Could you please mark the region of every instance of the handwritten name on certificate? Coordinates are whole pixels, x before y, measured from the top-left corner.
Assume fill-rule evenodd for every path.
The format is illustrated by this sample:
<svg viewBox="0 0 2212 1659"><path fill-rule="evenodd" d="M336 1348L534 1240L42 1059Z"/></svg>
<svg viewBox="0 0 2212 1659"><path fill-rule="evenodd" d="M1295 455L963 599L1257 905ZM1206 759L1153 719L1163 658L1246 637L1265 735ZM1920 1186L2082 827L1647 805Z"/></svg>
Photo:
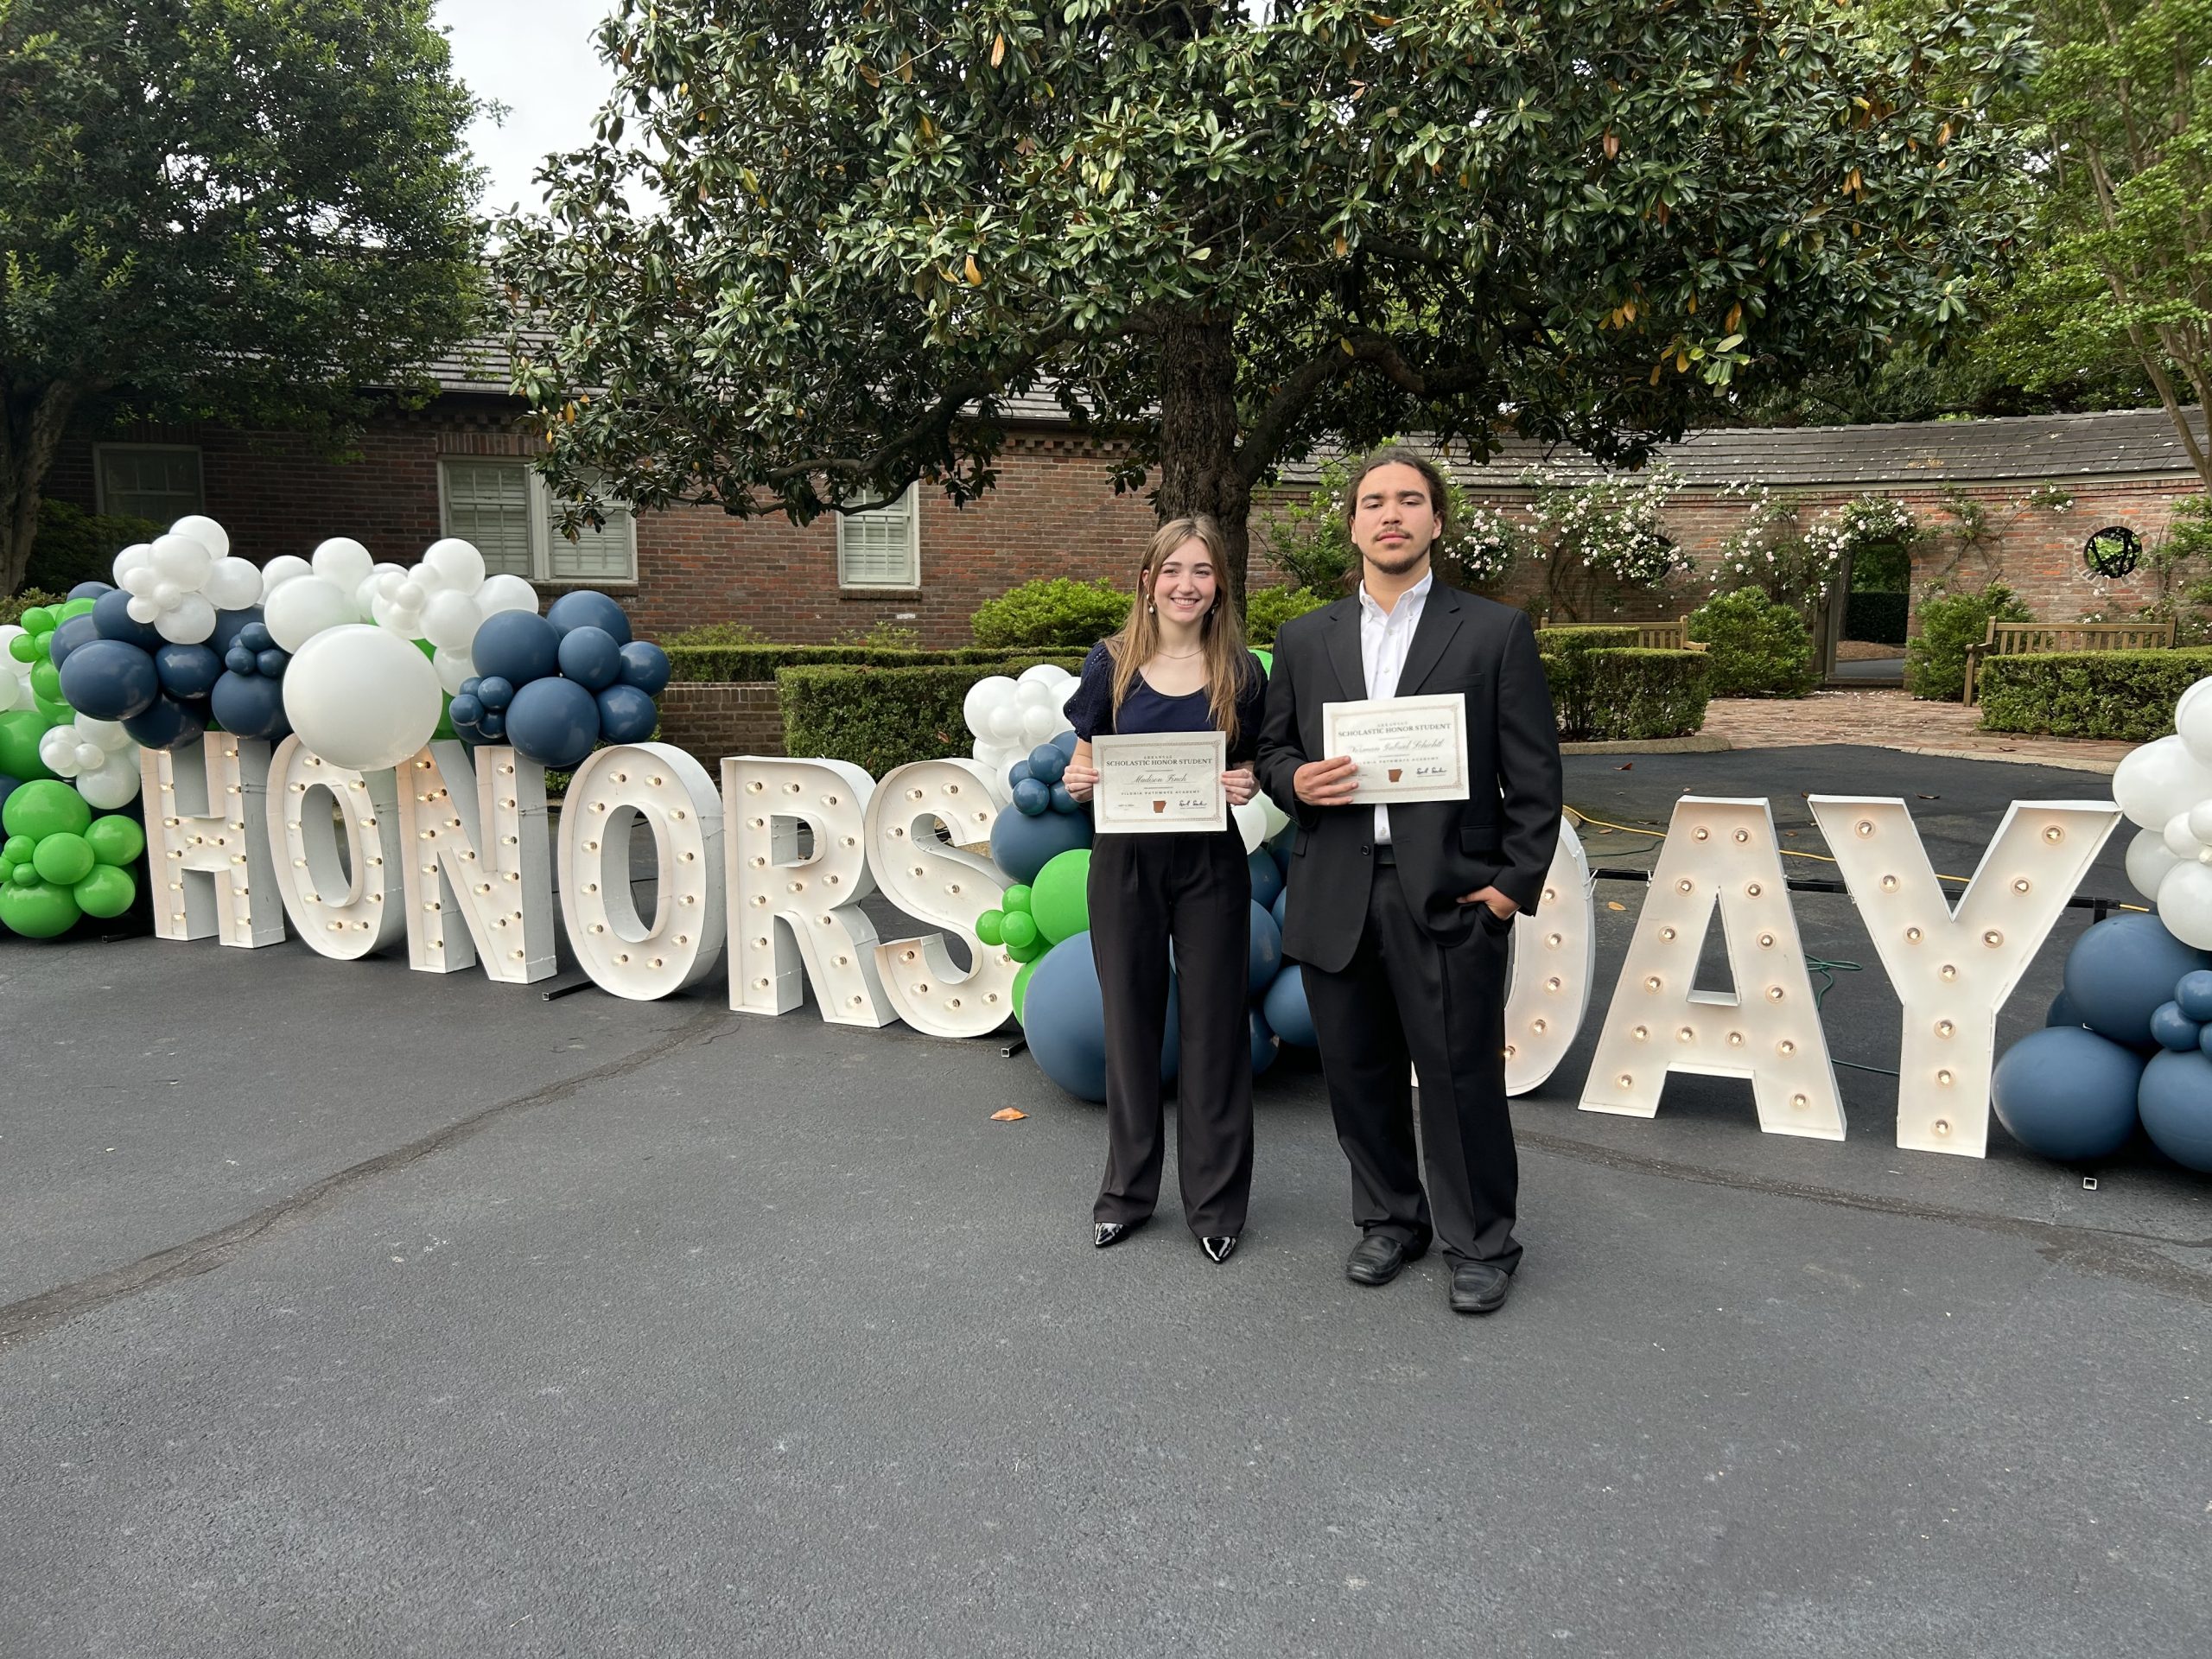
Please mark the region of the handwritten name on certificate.
<svg viewBox="0 0 2212 1659"><path fill-rule="evenodd" d="M1363 804L1467 799L1471 794L1464 695L1448 694L1325 703L1323 712L1325 754L1351 757L1357 766L1356 801Z"/></svg>
<svg viewBox="0 0 2212 1659"><path fill-rule="evenodd" d="M1226 735L1218 731L1099 736L1092 739L1092 753L1100 778L1094 793L1094 822L1096 833L1157 833L1221 830L1227 823L1225 794L1220 779L1226 767Z"/></svg>

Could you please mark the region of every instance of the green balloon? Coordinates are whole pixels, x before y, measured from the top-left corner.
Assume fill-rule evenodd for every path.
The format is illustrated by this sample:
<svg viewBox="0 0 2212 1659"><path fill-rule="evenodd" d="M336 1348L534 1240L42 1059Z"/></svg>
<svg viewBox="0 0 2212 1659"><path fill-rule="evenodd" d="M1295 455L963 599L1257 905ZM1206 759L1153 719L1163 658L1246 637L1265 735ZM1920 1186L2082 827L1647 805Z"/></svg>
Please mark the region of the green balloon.
<svg viewBox="0 0 2212 1659"><path fill-rule="evenodd" d="M1017 1020L1023 1020L1026 1005L1026 996L1029 981L1035 967L1035 961L1021 965L1014 980L1011 993L1013 1004Z"/></svg>
<svg viewBox="0 0 2212 1659"><path fill-rule="evenodd" d="M96 601L89 597L66 601L59 609L58 614L61 620L66 620L79 615L89 614L95 607Z"/></svg>
<svg viewBox="0 0 2212 1659"><path fill-rule="evenodd" d="M50 660L41 659L34 664L29 677L35 697L43 703L60 702L63 701L60 685L60 671Z"/></svg>
<svg viewBox="0 0 2212 1659"><path fill-rule="evenodd" d="M40 880L34 863L26 863L11 866L8 880L10 885L15 887L28 887L37 884Z"/></svg>
<svg viewBox="0 0 2212 1659"><path fill-rule="evenodd" d="M0 714L0 773L27 780L53 779L55 776L39 757L39 744L46 731L54 724L34 710L16 709Z"/></svg>
<svg viewBox="0 0 2212 1659"><path fill-rule="evenodd" d="M1041 936L1054 944L1089 928L1087 885L1091 854L1088 848L1060 852L1045 865L1033 885L1030 910Z"/></svg>
<svg viewBox="0 0 2212 1659"><path fill-rule="evenodd" d="M37 637L29 632L10 638L9 644L10 654L17 661L30 663L38 660L41 655Z"/></svg>
<svg viewBox="0 0 2212 1659"><path fill-rule="evenodd" d="M1028 912L1032 907L1033 890L1029 885L1017 884L1006 890L1002 901L1002 908L1010 915L1018 912Z"/></svg>
<svg viewBox="0 0 2212 1659"><path fill-rule="evenodd" d="M69 890L41 882L28 886L10 885L0 888L0 925L25 938L50 938L65 932L78 921L81 911Z"/></svg>
<svg viewBox="0 0 2212 1659"><path fill-rule="evenodd" d="M50 633L58 624L59 619L52 608L38 607L24 611L19 623L26 631L27 635L36 639ZM46 654L42 649L37 652L41 656Z"/></svg>
<svg viewBox="0 0 2212 1659"><path fill-rule="evenodd" d="M1036 943L1039 938L1039 930L1034 918L1025 910L1008 910L1005 912L1001 929L1002 944L1011 952L1016 952ZM1017 955L1016 960L1027 960Z"/></svg>
<svg viewBox="0 0 2212 1659"><path fill-rule="evenodd" d="M130 909L137 896L136 882L130 871L104 863L98 865L72 889L73 900L85 913L104 920L119 916Z"/></svg>
<svg viewBox="0 0 2212 1659"><path fill-rule="evenodd" d="M34 704L35 711L42 717L47 729L73 721L75 710L65 702L57 702L38 696L34 690Z"/></svg>
<svg viewBox="0 0 2212 1659"><path fill-rule="evenodd" d="M64 832L48 836L39 842L32 865L40 877L60 887L73 887L92 873L96 865L93 851L81 834Z"/></svg>
<svg viewBox="0 0 2212 1659"><path fill-rule="evenodd" d="M1051 950L1052 946L1040 936L1030 940L1027 944L1017 947L1010 944L1007 948L1007 953L1016 963L1026 964L1039 958Z"/></svg>
<svg viewBox="0 0 2212 1659"><path fill-rule="evenodd" d="M135 820L119 814L104 816L95 819L83 835L99 865L126 867L141 857L146 846L143 830Z"/></svg>
<svg viewBox="0 0 2212 1659"><path fill-rule="evenodd" d="M29 836L10 836L0 848L0 858L13 865L30 861L35 850L35 842Z"/></svg>
<svg viewBox="0 0 2212 1659"><path fill-rule="evenodd" d="M0 824L10 836L27 836L36 841L60 832L81 836L91 823L92 811L81 796L70 785L50 779L23 784L10 794L0 813Z"/></svg>
<svg viewBox="0 0 2212 1659"><path fill-rule="evenodd" d="M1003 942L1002 927L1005 913L997 908L987 911L978 917L975 925L978 939L986 946L998 946Z"/></svg>
<svg viewBox="0 0 2212 1659"><path fill-rule="evenodd" d="M1259 659L1266 674L1271 677L1273 666L1273 654L1270 650L1261 649L1253 651L1252 654Z"/></svg>

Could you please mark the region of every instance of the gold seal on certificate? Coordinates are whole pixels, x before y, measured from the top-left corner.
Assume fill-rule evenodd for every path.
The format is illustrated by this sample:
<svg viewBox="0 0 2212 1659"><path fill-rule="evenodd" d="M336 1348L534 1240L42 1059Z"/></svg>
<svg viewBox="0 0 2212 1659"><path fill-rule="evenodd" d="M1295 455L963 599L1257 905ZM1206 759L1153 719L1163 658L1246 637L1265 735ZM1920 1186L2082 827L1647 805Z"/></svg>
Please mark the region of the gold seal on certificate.
<svg viewBox="0 0 2212 1659"><path fill-rule="evenodd" d="M1090 747L1100 779L1094 792L1094 822L1096 833L1158 833L1220 830L1227 824L1226 797L1220 779L1226 767L1226 737L1217 731L1097 736Z"/></svg>
<svg viewBox="0 0 2212 1659"><path fill-rule="evenodd" d="M1471 794L1464 695L1450 694L1325 702L1322 710L1325 754L1351 758L1357 765L1356 803L1370 804L1467 799Z"/></svg>

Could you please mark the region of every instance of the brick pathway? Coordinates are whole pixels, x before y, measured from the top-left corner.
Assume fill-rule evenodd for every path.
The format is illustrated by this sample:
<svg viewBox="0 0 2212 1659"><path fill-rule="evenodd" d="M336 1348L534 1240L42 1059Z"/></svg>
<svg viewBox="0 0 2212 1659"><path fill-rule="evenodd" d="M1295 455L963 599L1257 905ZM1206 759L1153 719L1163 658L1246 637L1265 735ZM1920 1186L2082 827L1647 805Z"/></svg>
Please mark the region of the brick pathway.
<svg viewBox="0 0 2212 1659"><path fill-rule="evenodd" d="M1819 691L1802 700L1714 700L1709 707L1703 734L1725 738L1736 749L1847 743L1872 745L1919 753L2037 764L2109 774L2135 744L1986 732L1979 727L1979 710L1955 704L1916 701L1900 690Z"/></svg>

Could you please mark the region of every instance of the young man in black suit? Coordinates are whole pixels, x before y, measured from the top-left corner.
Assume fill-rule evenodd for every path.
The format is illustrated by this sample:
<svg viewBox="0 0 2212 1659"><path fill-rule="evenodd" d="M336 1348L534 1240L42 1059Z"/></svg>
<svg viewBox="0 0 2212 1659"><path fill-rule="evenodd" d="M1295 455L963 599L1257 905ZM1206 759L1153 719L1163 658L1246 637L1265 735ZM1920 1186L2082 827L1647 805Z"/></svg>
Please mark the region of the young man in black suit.
<svg viewBox="0 0 2212 1659"><path fill-rule="evenodd" d="M1535 909L1556 842L1563 792L1552 706L1531 626L1524 613L1435 582L1431 551L1445 526L1445 489L1435 467L1411 450L1387 448L1366 458L1346 495L1346 520L1362 559L1360 587L1349 597L1283 626L1277 640L1257 766L1262 785L1296 822L1283 945L1300 964L1362 1235L1346 1265L1355 1283L1383 1285L1437 1239L1454 1266L1450 1306L1461 1313L1490 1313L1504 1303L1522 1248L1514 1239L1518 1166L1504 1088L1503 1013L1513 917ZM1465 694L1471 789L1467 800L1360 805L1355 762L1325 753L1322 709L1325 702L1453 692ZM1417 1067L1428 1192L1421 1185L1408 1074Z"/></svg>

